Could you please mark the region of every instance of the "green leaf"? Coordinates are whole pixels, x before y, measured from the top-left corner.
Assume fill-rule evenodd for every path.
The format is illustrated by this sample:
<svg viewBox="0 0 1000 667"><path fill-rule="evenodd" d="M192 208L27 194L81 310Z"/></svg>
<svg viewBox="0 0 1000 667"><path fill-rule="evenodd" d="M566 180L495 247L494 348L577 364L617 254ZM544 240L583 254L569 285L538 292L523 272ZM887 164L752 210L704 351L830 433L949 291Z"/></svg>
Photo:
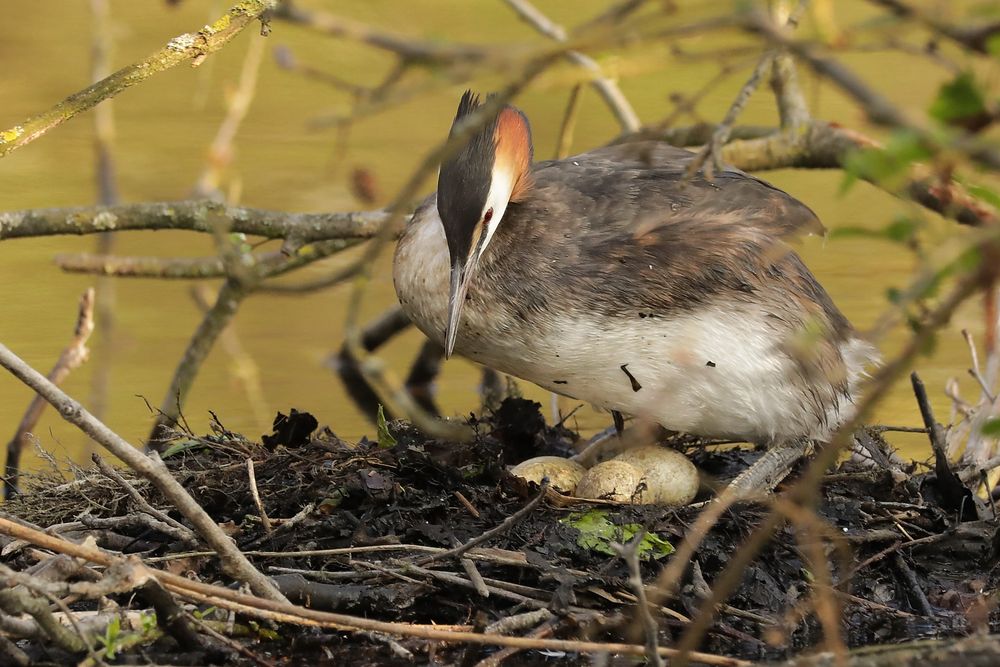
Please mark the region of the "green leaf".
<svg viewBox="0 0 1000 667"><path fill-rule="evenodd" d="M1000 194L989 188L979 185L967 184L966 187L970 194L977 198L982 200L989 204L995 208L1000 208Z"/></svg>
<svg viewBox="0 0 1000 667"><path fill-rule="evenodd" d="M205 443L199 440L191 439L186 439L175 442L160 455L162 459L166 459L186 451L206 447Z"/></svg>
<svg viewBox="0 0 1000 667"><path fill-rule="evenodd" d="M191 614L200 621L210 616L218 609L214 605L208 608L203 610L194 610Z"/></svg>
<svg viewBox="0 0 1000 667"><path fill-rule="evenodd" d="M890 180L902 177L912 164L929 158L931 154L921 137L908 130L898 130L892 134L884 147L864 149L850 153L845 159L845 180L841 183L840 193L844 193L859 179L868 180L891 188Z"/></svg>
<svg viewBox="0 0 1000 667"><path fill-rule="evenodd" d="M105 636L100 640L105 648L105 657L111 660L115 660L115 655L118 649L118 643L120 632L120 617L114 616L109 623L106 629Z"/></svg>
<svg viewBox="0 0 1000 667"><path fill-rule="evenodd" d="M281 638L281 636L277 631L263 626L257 622L252 620L248 622L248 626L256 632L259 638L271 641L275 641Z"/></svg>
<svg viewBox="0 0 1000 667"><path fill-rule="evenodd" d="M897 242L906 242L912 239L917 229L918 225L917 221L912 218L904 216L898 216L884 230L887 238Z"/></svg>
<svg viewBox="0 0 1000 667"><path fill-rule="evenodd" d="M981 430L982 435L995 438L1000 438L1000 418L991 418L986 421Z"/></svg>
<svg viewBox="0 0 1000 667"><path fill-rule="evenodd" d="M378 408L376 420L378 446L382 449L388 449L394 447L397 443L397 441L390 431L388 427L384 412L383 406L380 404Z"/></svg>
<svg viewBox="0 0 1000 667"><path fill-rule="evenodd" d="M994 56L1000 57L1000 34L994 34L986 39L986 49L988 53Z"/></svg>
<svg viewBox="0 0 1000 667"><path fill-rule="evenodd" d="M977 116L986 112L986 102L984 96L971 72L966 71L959 74L951 81L944 84L940 87L937 97L932 103L929 110L930 115L945 124L950 124Z"/></svg>
<svg viewBox="0 0 1000 667"><path fill-rule="evenodd" d="M156 614L152 613L140 612L140 627L143 635L149 635L157 626Z"/></svg>
<svg viewBox="0 0 1000 667"><path fill-rule="evenodd" d="M609 518L609 511L596 509L584 513L572 514L560 520L562 524L580 531L576 541L580 547L608 555L618 555L612 547L612 543L627 543L644 529L640 524L632 523L621 525L614 524ZM664 558L674 552L674 548L670 542L653 533L647 532L641 541L638 550L639 557L644 560Z"/></svg>
<svg viewBox="0 0 1000 667"><path fill-rule="evenodd" d="M920 227L920 221L906 216L897 216L889 225L874 229L852 226L838 228L830 231L829 238L833 239L852 238L865 238L884 239L899 243L905 243L912 239Z"/></svg>

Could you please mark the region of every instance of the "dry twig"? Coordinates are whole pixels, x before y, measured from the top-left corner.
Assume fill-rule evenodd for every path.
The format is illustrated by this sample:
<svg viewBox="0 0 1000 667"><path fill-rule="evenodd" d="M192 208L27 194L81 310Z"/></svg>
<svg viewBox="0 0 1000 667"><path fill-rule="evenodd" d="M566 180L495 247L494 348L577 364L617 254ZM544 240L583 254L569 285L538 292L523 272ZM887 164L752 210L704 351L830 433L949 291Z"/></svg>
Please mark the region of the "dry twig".
<svg viewBox="0 0 1000 667"><path fill-rule="evenodd" d="M94 328L93 316L95 293L94 288L88 288L80 298L77 318L73 336L48 375L48 381L54 385L61 384L70 373L86 361L89 355L87 343ZM29 405L12 439L7 446L7 455L4 480L5 488L5 498L9 498L17 489L20 458L25 442L37 423L46 405L45 399L40 395L36 395Z"/></svg>
<svg viewBox="0 0 1000 667"><path fill-rule="evenodd" d="M224 587L209 585L165 572L147 569L146 573L157 580L174 593L195 601L269 620L316 627L329 627L341 630L362 630L438 641L500 646L512 646L528 649L545 649L575 652L602 652L644 655L647 648L636 644L595 642L578 640L559 640L508 636L442 629L436 627L387 622L300 607L284 602L250 596ZM11 521L0 515L0 532L37 545L103 565L110 565L116 561L116 557L89 546L79 545ZM700 652L692 652L688 656L702 663L719 667L751 667L748 661ZM672 648L660 647L657 652L664 657L676 657L680 652Z"/></svg>

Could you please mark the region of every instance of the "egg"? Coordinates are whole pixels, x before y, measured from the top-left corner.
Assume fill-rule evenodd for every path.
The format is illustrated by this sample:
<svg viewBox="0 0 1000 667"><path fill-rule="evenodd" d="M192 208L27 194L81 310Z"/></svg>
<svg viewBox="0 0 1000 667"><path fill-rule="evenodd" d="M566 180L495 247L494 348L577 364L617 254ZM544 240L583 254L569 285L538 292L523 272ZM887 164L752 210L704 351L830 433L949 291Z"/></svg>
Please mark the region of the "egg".
<svg viewBox="0 0 1000 667"><path fill-rule="evenodd" d="M699 478L697 469L686 456L672 449L656 446L647 446L630 449L610 460L630 465L641 471L645 488L640 490L636 501L645 504L657 504L673 506L683 506L691 502L696 495L699 487Z"/></svg>
<svg viewBox="0 0 1000 667"><path fill-rule="evenodd" d="M633 496L643 476L642 471L634 466L626 462L613 459L595 465L586 472L580 480L576 489L576 496L583 498L609 500L621 502L633 502Z"/></svg>
<svg viewBox="0 0 1000 667"><path fill-rule="evenodd" d="M586 471L583 466L572 460L556 456L540 456L523 461L509 470L511 474L529 482L540 484L543 478L548 477L551 488L566 494L573 495L580 480Z"/></svg>

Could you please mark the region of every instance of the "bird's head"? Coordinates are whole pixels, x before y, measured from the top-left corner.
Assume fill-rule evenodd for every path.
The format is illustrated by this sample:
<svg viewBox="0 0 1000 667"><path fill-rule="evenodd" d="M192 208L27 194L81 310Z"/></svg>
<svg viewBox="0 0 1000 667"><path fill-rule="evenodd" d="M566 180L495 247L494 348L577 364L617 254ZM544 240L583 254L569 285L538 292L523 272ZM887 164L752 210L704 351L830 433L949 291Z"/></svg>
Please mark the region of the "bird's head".
<svg viewBox="0 0 1000 667"><path fill-rule="evenodd" d="M519 200L529 186L532 149L530 127L526 117L516 108L506 105L488 118L457 153L442 163L438 180L437 205L449 248L451 263L449 314L445 337L446 357L453 353L461 314L469 286L476 273L482 256L498 228L510 202ZM480 108L479 97L467 90L461 99L451 131L453 137L465 118Z"/></svg>

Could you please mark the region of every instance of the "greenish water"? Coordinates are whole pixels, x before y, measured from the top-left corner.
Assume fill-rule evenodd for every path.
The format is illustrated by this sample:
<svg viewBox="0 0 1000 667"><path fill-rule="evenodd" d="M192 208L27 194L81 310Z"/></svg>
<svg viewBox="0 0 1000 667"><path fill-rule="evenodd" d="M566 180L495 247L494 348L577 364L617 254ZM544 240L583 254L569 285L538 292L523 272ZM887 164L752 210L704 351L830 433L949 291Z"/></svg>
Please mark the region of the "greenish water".
<svg viewBox="0 0 1000 667"><path fill-rule="evenodd" d="M340 151L333 131L311 131L309 121L322 114L349 108L346 94L279 69L268 56L261 69L258 93L236 142L237 152L229 177L241 192L240 204L284 210L350 210L362 207L350 194L349 173L358 166L373 173L384 203L447 130L461 86L438 82L431 91L354 126ZM234 83L251 36L249 31L198 69L182 67L157 76L115 99L118 176L124 201L164 200L186 198L205 163L208 146L224 114L223 91ZM308 409L346 439L372 432L323 361L340 344L347 286L304 297L254 296L241 310L234 329L258 366L267 410ZM157 405L200 314L186 283L124 280L117 282L117 337L110 370L112 391L107 423L126 438L139 443L152 423L141 396ZM35 3L9 3L0 41L0 123L4 128L48 107L88 83L90 30L88 3L41 0ZM0 339L36 367L47 371L69 338L79 294L94 281L86 276L62 274L50 261L56 253L94 250L93 238L48 238L0 242L0 285L4 286ZM0 162L0 210L85 204L95 201L92 116L86 113ZM898 245L858 238L827 240L811 238L801 248L805 259L845 313L861 330L871 326L887 306L886 289L905 284L914 259ZM412 35L476 42L531 41L539 38L501 3L484 0L457 3L433 1L306 2ZM834 172L779 171L764 176L812 206L830 229L883 226L908 206L864 184L838 195L842 176ZM227 4L186 1L173 11L158 2L112 1L117 67L145 56L174 36L205 24ZM660 46L607 63L634 74L621 83L644 121L665 116L671 92L692 93L717 71L714 63L680 64ZM391 59L379 52L276 22L268 45L288 44L300 60L356 83L373 83L391 67ZM196 431L206 430L209 408L231 429L257 434L262 427L233 374L232 359L218 346L201 372L184 414ZM911 63L894 55L846 57L847 63L866 63L861 73L902 105L924 107L945 74L929 68L915 77ZM960 311L932 357L918 362L942 418L948 405L940 390L949 376L965 377L966 353L958 330L982 328L977 304ZM538 157L551 156L569 87L568 75L543 76L518 102L532 120ZM187 257L212 254L210 239L192 234L157 232L120 236L117 253ZM438 383L440 405L450 414L466 413L477 405L478 370L466 361L449 361ZM602 144L617 134L614 119L592 91L584 91L573 148L579 151ZM49 411L35 430L41 443L58 457L81 460L88 449L83 437ZM807 79L805 85L817 116L859 126L862 118L840 95ZM31 393L12 377L0 376L0 439L12 434ZM916 425L920 418L905 383L895 390L877 413L880 421ZM380 263L364 308L371 318L395 302L387 255ZM707 119L720 118L748 71L744 68L706 98L700 109ZM540 3L555 19L569 23L597 13L606 2ZM419 347L420 335L411 331L386 348L382 357L402 371ZM753 97L743 118L746 123L773 123L772 101L766 92ZM70 376L65 389L85 401L90 393L92 363ZM571 422L585 431L604 426L608 417L583 409ZM911 455L924 456L922 438L900 436L893 441ZM897 330L879 343L886 356L898 348L904 336ZM942 223L928 234L933 245L954 229ZM549 406L548 394L526 385L525 393ZM297 277L321 276L328 267L313 266ZM495 79L472 82L486 90ZM845 2L852 12L862 11L858 2ZM575 405L563 398L564 412Z"/></svg>

